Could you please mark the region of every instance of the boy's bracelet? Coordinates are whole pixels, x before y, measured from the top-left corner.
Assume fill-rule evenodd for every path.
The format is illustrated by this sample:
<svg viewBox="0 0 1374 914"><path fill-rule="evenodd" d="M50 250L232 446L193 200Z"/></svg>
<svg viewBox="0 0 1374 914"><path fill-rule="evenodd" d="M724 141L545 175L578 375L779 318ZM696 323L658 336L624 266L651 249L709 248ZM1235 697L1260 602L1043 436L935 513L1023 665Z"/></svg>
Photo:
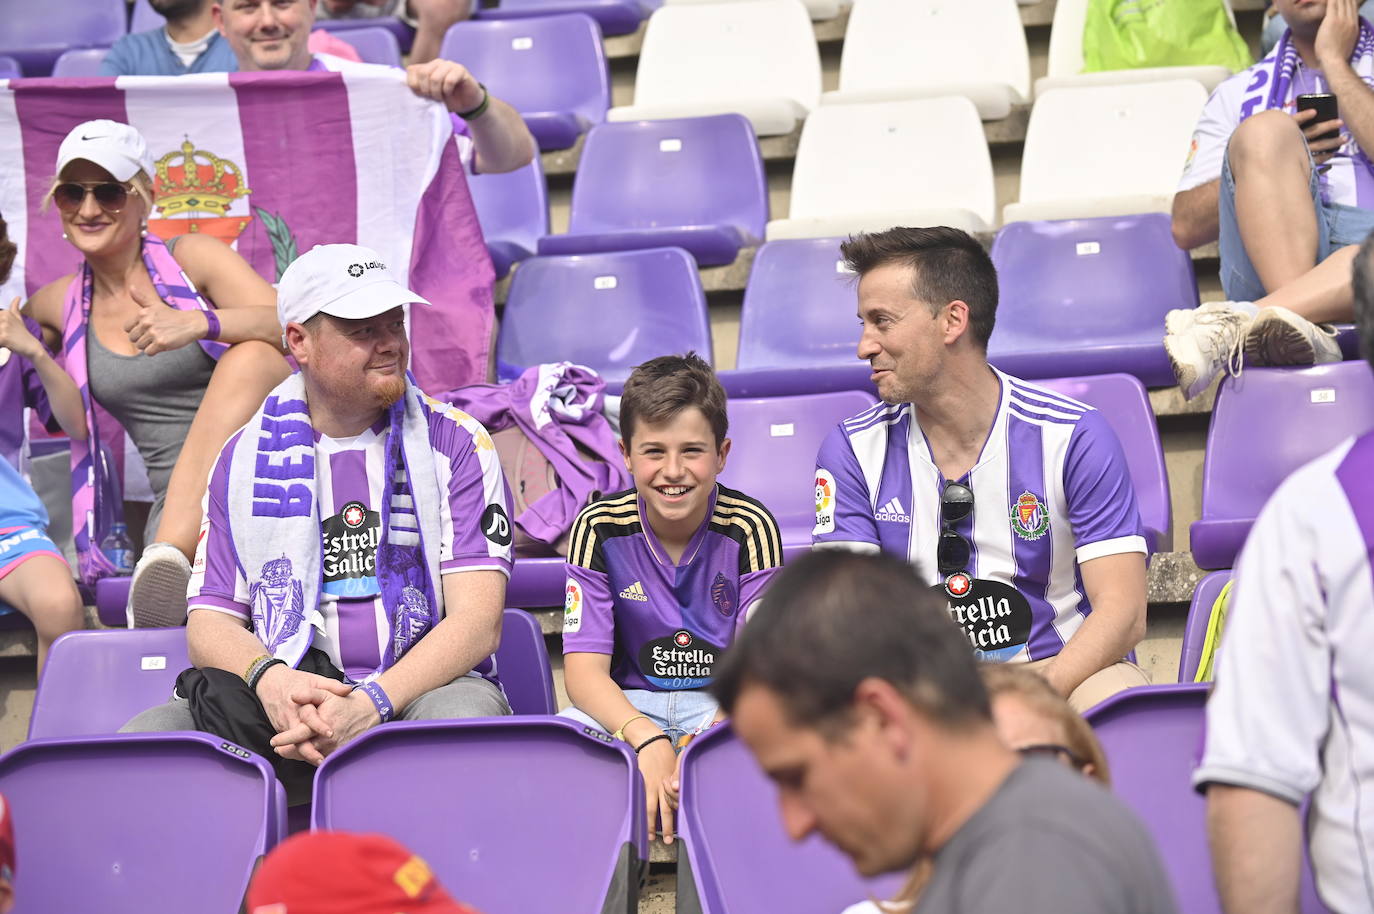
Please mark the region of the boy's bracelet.
<svg viewBox="0 0 1374 914"><path fill-rule="evenodd" d="M646 747L660 740L670 740L670 737L663 733L659 733L649 738L634 748L634 750L637 755Z"/></svg>

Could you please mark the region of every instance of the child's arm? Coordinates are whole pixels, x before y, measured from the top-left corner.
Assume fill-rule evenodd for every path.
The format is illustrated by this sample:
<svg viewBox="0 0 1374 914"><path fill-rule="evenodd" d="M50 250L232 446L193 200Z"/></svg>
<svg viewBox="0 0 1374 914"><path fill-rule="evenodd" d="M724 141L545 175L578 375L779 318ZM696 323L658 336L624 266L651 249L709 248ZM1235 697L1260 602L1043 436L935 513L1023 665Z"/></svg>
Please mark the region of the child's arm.
<svg viewBox="0 0 1374 914"><path fill-rule="evenodd" d="M31 363L44 388L53 414L64 431L73 439L84 440L87 436L85 411L80 392L71 378L54 360L41 340L34 336L25 325L19 299L15 298L7 309L0 311L0 346L8 348Z"/></svg>

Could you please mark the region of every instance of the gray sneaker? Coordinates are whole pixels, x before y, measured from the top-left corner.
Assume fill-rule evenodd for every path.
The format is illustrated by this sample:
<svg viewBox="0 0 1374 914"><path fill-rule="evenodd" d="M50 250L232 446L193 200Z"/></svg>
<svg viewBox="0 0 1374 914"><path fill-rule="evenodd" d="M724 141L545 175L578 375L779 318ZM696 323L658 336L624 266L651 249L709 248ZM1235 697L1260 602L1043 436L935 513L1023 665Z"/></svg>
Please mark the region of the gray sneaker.
<svg viewBox="0 0 1374 914"><path fill-rule="evenodd" d="M1247 363L1258 366L1276 366L1309 365L1341 361L1343 356L1336 339L1336 331L1328 325L1315 324L1286 308L1275 306L1262 309L1252 322L1246 334L1244 346Z"/></svg>
<svg viewBox="0 0 1374 914"><path fill-rule="evenodd" d="M1237 376L1242 369L1242 352L1247 329L1252 321L1251 314L1229 302L1214 302L1193 310L1190 322L1180 316L1171 322L1166 317L1166 326L1179 328L1178 332L1170 332L1165 339L1165 347L1177 380L1186 399L1191 399L1207 389L1217 375L1224 371Z"/></svg>
<svg viewBox="0 0 1374 914"><path fill-rule="evenodd" d="M126 612L130 627L171 627L185 624L187 612L187 591L192 567L181 550L169 543L155 542L146 547L134 570L130 585L129 600Z"/></svg>

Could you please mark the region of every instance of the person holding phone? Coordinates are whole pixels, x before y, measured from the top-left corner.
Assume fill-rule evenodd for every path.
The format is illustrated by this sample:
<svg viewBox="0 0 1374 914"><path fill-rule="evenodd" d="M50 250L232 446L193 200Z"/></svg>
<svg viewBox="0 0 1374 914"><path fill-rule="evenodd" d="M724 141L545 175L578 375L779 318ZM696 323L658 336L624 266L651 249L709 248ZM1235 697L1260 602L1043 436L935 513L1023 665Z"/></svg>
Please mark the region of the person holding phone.
<svg viewBox="0 0 1374 914"><path fill-rule="evenodd" d="M1276 0L1275 6L1290 26L1265 60L1221 83L1207 103L1197 126L1171 214L1174 240L1185 249L1219 241L1222 285L1229 302L1208 302L1199 308L1173 311L1166 316L1166 348L1186 397L1202 393L1219 373L1242 362L1261 365L1310 364L1341 360L1330 322L1351 320L1351 264L1356 247L1374 228L1374 166L1366 151L1374 149L1374 28L1358 15L1357 0ZM1328 100L1301 99L1313 95L1335 96L1335 111Z"/></svg>

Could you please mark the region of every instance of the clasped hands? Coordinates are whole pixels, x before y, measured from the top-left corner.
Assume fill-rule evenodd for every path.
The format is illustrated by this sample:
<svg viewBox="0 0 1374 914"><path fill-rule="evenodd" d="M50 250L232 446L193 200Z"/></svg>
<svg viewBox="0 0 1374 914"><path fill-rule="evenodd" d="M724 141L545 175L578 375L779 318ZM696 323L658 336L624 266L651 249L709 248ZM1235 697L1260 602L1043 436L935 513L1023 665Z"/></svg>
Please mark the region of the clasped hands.
<svg viewBox="0 0 1374 914"><path fill-rule="evenodd" d="M268 669L257 685L257 695L277 735L272 738L271 744L281 758L304 761L317 766L331 753L381 721L380 716L368 695L341 682L278 664Z"/></svg>

